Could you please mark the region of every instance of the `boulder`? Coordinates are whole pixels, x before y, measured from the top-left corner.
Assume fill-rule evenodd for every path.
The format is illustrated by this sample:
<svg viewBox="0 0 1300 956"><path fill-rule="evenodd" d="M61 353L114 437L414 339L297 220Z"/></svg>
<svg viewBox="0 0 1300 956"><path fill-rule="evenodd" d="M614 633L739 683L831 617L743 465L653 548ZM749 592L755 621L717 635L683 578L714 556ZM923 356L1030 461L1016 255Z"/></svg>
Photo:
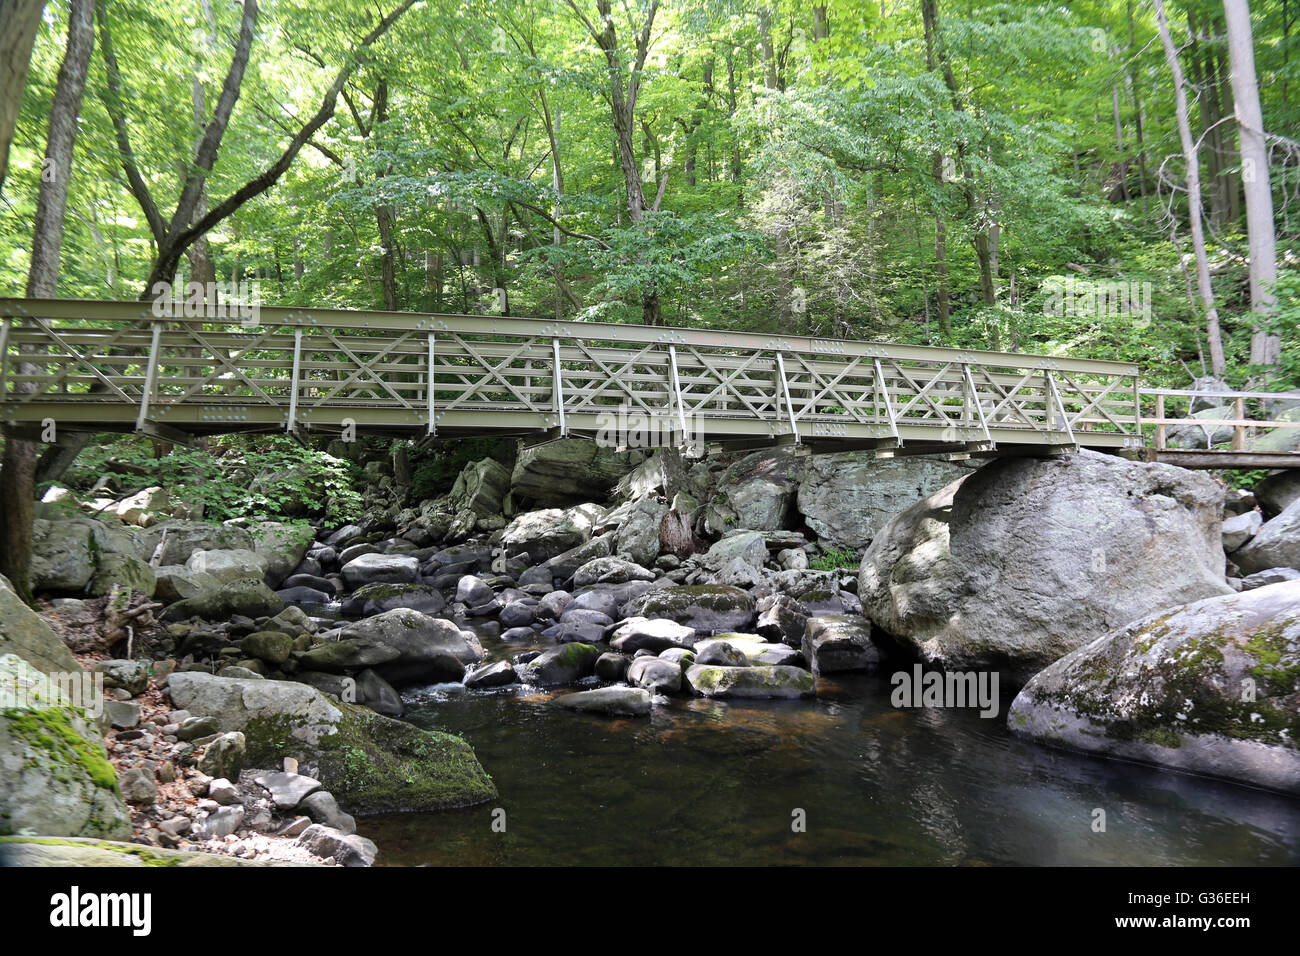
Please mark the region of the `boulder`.
<svg viewBox="0 0 1300 956"><path fill-rule="evenodd" d="M753 622L755 617L755 604L752 596L739 588L714 585L701 585L653 589L633 599L623 608L625 616L632 617L665 618L690 627L701 632L743 630Z"/></svg>
<svg viewBox="0 0 1300 956"><path fill-rule="evenodd" d="M596 584L620 584L632 581L653 581L656 577L655 573L636 563L616 557L606 557L595 559L581 566L573 575L573 587L581 588Z"/></svg>
<svg viewBox="0 0 1300 956"><path fill-rule="evenodd" d="M1262 515L1257 511L1249 511L1242 514L1226 518L1222 525L1222 539L1224 550L1229 553L1234 552L1252 538L1260 529L1264 523Z"/></svg>
<svg viewBox="0 0 1300 956"><path fill-rule="evenodd" d="M265 579L267 584L273 588L278 587L300 565L313 541L314 533L310 525L304 523L288 524L277 522L265 521L251 524L248 529L252 537L254 551L266 562Z"/></svg>
<svg viewBox="0 0 1300 956"><path fill-rule="evenodd" d="M518 682L518 676L512 663L508 660L503 660L478 667L464 676L464 685L469 688L485 688L509 685Z"/></svg>
<svg viewBox="0 0 1300 956"><path fill-rule="evenodd" d="M871 640L870 621L850 614L808 618L801 652L815 674L861 670L874 670L880 660L880 653Z"/></svg>
<svg viewBox="0 0 1300 956"><path fill-rule="evenodd" d="M503 530L502 543L509 555L527 553L530 560L535 563L552 559L586 542L591 536L595 506L589 505L562 510L554 508L529 512L518 516Z"/></svg>
<svg viewBox="0 0 1300 956"><path fill-rule="evenodd" d="M1253 490L1256 501L1268 517L1275 517L1300 498L1300 469L1286 469L1273 472L1257 483Z"/></svg>
<svg viewBox="0 0 1300 956"><path fill-rule="evenodd" d="M782 699L815 697L816 693L816 679L810 671L790 666L763 666L727 667L712 665L695 665L688 668L685 681L698 695L711 698L775 698Z"/></svg>
<svg viewBox="0 0 1300 956"><path fill-rule="evenodd" d="M314 822L296 838L295 845L302 847L318 858L331 859L343 867L368 867L373 865L378 853L376 845L371 841L354 833L349 834Z"/></svg>
<svg viewBox="0 0 1300 956"><path fill-rule="evenodd" d="M361 651L382 648L396 653L386 659L367 660L364 666L372 667L379 676L394 685L456 681L462 680L466 664L477 662L481 654L468 643L455 623L400 607L348 625L340 633L339 644L351 644ZM314 653L310 651L304 655L304 661ZM324 670L332 670L338 667L318 667Z"/></svg>
<svg viewBox="0 0 1300 956"><path fill-rule="evenodd" d="M612 555L616 536L605 534L572 548L546 561L541 567L547 571L548 575L562 580L570 578L578 568L595 559Z"/></svg>
<svg viewBox="0 0 1300 956"><path fill-rule="evenodd" d="M510 487L511 473L504 465L492 458L485 458L466 465L457 477L448 498L448 509L455 515L467 510L477 518L501 514L503 509L503 499Z"/></svg>
<svg viewBox="0 0 1300 956"><path fill-rule="evenodd" d="M643 497L631 504L616 533L616 544L618 553L625 553L639 565L651 565L660 552L660 526L669 510L667 505L656 497Z"/></svg>
<svg viewBox="0 0 1300 956"><path fill-rule="evenodd" d="M950 669L997 669L1019 684L1063 654L1153 610L1232 592L1224 579L1225 561L1221 541L1222 489L1211 477L1164 464L1142 464L1087 451L1057 459L1011 458L997 460L912 507L886 524L863 557L857 594L870 621L927 659Z"/></svg>
<svg viewBox="0 0 1300 956"><path fill-rule="evenodd" d="M102 596L110 593L114 585L120 584L146 597L154 597L157 586L157 578L154 568L142 559L132 554L100 552L97 556L96 569L86 587L86 592L93 596Z"/></svg>
<svg viewBox="0 0 1300 956"><path fill-rule="evenodd" d="M194 598L208 597L216 593L221 587L221 582L211 575L204 572L192 571L181 565L165 565L155 569L155 597L162 602L167 603Z"/></svg>
<svg viewBox="0 0 1300 956"><path fill-rule="evenodd" d="M394 609L406 608L432 616L440 613L446 606L446 600L440 591L432 586L421 584L409 584L375 583L362 586L351 595L350 602L362 616L370 616Z"/></svg>
<svg viewBox="0 0 1300 956"><path fill-rule="evenodd" d="M182 600L172 604L161 612L160 619L166 621L177 621L196 616L209 620L227 619L236 614L252 618L275 615L285 609L285 601L268 588L260 578L240 578L223 585L214 592Z"/></svg>
<svg viewBox="0 0 1300 956"><path fill-rule="evenodd" d="M568 438L520 448L511 477L510 494L515 502L526 502L549 506L603 499L612 487L645 457L639 452L619 452L588 439Z"/></svg>
<svg viewBox="0 0 1300 956"><path fill-rule="evenodd" d="M603 651L593 645L577 642L571 642L555 648L548 649L519 669L524 680L543 686L551 686L572 683L594 674L596 661Z"/></svg>
<svg viewBox="0 0 1300 956"><path fill-rule="evenodd" d="M193 552L187 560L185 566L191 572L205 573L216 579L222 585L246 577L263 578L266 573L268 564L266 558L249 549L217 550L204 550L200 549Z"/></svg>
<svg viewBox="0 0 1300 956"><path fill-rule="evenodd" d="M675 694L682 688L682 668L678 663L654 656L634 658L628 668L626 679L630 685L642 688L656 694Z"/></svg>
<svg viewBox="0 0 1300 956"><path fill-rule="evenodd" d="M342 804L361 811L432 810L476 804L497 796L497 790L461 737L423 730L354 705L331 700L305 684L268 680L261 681L226 679L194 671L171 674L168 687L174 705L192 712L217 715L223 731L242 731L246 737L248 758L253 765L277 765L287 755L318 767L317 777Z"/></svg>
<svg viewBox="0 0 1300 956"><path fill-rule="evenodd" d="M554 698L552 702L555 706L577 711L612 716L645 716L650 713L652 700L650 691L637 687L618 686L577 692Z"/></svg>
<svg viewBox="0 0 1300 956"><path fill-rule="evenodd" d="M1257 532L1244 546L1233 552L1232 560L1244 573L1249 574L1279 567L1300 568L1300 499L1297 499L1278 515L1262 525Z"/></svg>
<svg viewBox="0 0 1300 956"><path fill-rule="evenodd" d="M81 672L80 664L69 649L44 620L27 606L15 593L8 579L0 574L0 655L15 655L43 674Z"/></svg>
<svg viewBox="0 0 1300 956"><path fill-rule="evenodd" d="M923 456L877 459L871 451L810 456L797 496L797 509L823 545L861 553L871 542L877 533L891 518L970 472L972 466L963 462L950 462Z"/></svg>
<svg viewBox="0 0 1300 956"><path fill-rule="evenodd" d="M48 677L17 654L0 653L0 696L5 698L0 709L0 835L28 831L47 836L80 836L127 840L131 834L131 820L118 786L118 776L109 762L91 713L66 697L50 694Z"/></svg>
<svg viewBox="0 0 1300 956"><path fill-rule="evenodd" d="M781 592L760 598L757 605L758 617L755 629L759 634L773 641L780 641L792 647L801 647L809 612L796 600Z"/></svg>
<svg viewBox="0 0 1300 956"><path fill-rule="evenodd" d="M217 778L237 779L246 762L247 751L245 734L236 731L221 734L205 747L196 765L200 772L210 777ZM263 681L252 681L257 684Z"/></svg>
<svg viewBox="0 0 1300 956"><path fill-rule="evenodd" d="M31 578L33 590L38 592L79 593L84 591L95 571L95 557L92 551L92 536L90 527L85 522L74 520L50 520L38 518L33 521L32 537Z"/></svg>
<svg viewBox="0 0 1300 956"><path fill-rule="evenodd" d="M254 543L251 535L244 528L228 525L216 525L201 521L181 520L170 520L153 525L145 532L142 541L144 548L142 556L151 557L161 541L163 545L159 565L184 565L195 550L253 550Z"/></svg>
<svg viewBox="0 0 1300 956"><path fill-rule="evenodd" d="M1254 786L1300 794L1300 581L1204 600L1151 614L1069 653L1037 674L1018 694L1008 714L1008 727L1016 734L1059 746L1234 780Z"/></svg>
<svg viewBox="0 0 1300 956"><path fill-rule="evenodd" d="M788 453L765 450L748 455L729 467L719 480L715 491L722 505L714 512L725 517L711 529L716 532L723 532L729 527L768 531L790 527L794 514L794 503L804 471L804 460Z"/></svg>
<svg viewBox="0 0 1300 956"><path fill-rule="evenodd" d="M629 655L645 648L658 653L670 648L693 648L696 638L695 629L666 619L651 619L644 617L634 617L622 620L610 634L610 645L615 650Z"/></svg>
<svg viewBox="0 0 1300 956"><path fill-rule="evenodd" d="M354 589L373 583L417 583L419 579L419 561L410 555L369 553L353 558L342 566L341 573L348 586Z"/></svg>

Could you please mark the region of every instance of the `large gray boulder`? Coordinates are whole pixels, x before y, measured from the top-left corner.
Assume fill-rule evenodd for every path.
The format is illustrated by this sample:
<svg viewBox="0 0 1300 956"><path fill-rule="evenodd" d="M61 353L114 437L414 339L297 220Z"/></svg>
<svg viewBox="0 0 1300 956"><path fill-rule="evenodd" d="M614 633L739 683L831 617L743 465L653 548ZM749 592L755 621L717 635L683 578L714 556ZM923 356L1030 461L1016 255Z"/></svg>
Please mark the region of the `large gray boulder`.
<svg viewBox="0 0 1300 956"><path fill-rule="evenodd" d="M299 566L314 538L313 529L305 523L289 524L268 521L251 524L249 529L253 542L254 551L266 562L265 577L266 583L273 588L278 587Z"/></svg>
<svg viewBox="0 0 1300 956"><path fill-rule="evenodd" d="M1294 502L1300 499L1300 469L1286 469L1273 472L1257 483L1253 490L1255 497L1266 517L1272 517L1278 515Z"/></svg>
<svg viewBox="0 0 1300 956"><path fill-rule="evenodd" d="M926 659L952 669L997 669L1019 684L1062 655L1149 612L1232 591L1224 581L1225 559L1221 543L1222 491L1212 477L1167 465L1142 464L1087 451L1057 459L1008 458L995 461L917 504L889 522L865 553L860 568L858 593L866 617Z"/></svg>
<svg viewBox="0 0 1300 956"><path fill-rule="evenodd" d="M80 521L38 519L33 520L32 540L31 577L33 589L39 592L80 593L85 589L95 571L95 558L92 549L92 536L89 526Z"/></svg>
<svg viewBox="0 0 1300 956"><path fill-rule="evenodd" d="M1035 676L1018 694L1007 716L1012 732L1047 743L1239 781L1300 795L1300 585L1298 581L1205 600L1150 615L1066 655Z"/></svg>
<svg viewBox="0 0 1300 956"><path fill-rule="evenodd" d="M647 496L629 504L627 514L616 532L617 550L622 553L626 553L638 564L651 565L660 553L660 526L669 509L667 504L656 497Z"/></svg>
<svg viewBox="0 0 1300 956"><path fill-rule="evenodd" d="M50 627L47 622L28 607L15 593L9 580L0 574L0 654L12 654L22 659L35 669L44 673L75 673L81 670L80 664L69 649Z"/></svg>
<svg viewBox="0 0 1300 956"><path fill-rule="evenodd" d="M922 456L880 459L868 451L812 456L798 490L797 509L823 545L860 552L868 546L877 533L891 518L970 472L972 466L964 462L950 462Z"/></svg>
<svg viewBox="0 0 1300 956"><path fill-rule="evenodd" d="M772 531L789 527L794 516L794 504L804 470L804 460L787 453L766 450L747 455L728 468L718 481L715 500L710 511L711 530L718 534L730 526L761 531Z"/></svg>
<svg viewBox="0 0 1300 956"><path fill-rule="evenodd" d="M481 803L498 795L495 787L467 744L459 737L420 729L357 706L333 700L306 684L279 681L224 678L198 672L181 672L170 675L167 688L175 707L215 717L222 731L244 733L248 763L255 766L274 766L288 755L316 769L313 775L347 808L365 812L442 809Z"/></svg>
<svg viewBox="0 0 1300 956"><path fill-rule="evenodd" d="M285 602L258 577L244 577L230 581L212 592L207 592L173 603L161 613L160 620L174 621L196 616L209 620L220 620L238 614L253 618L264 616L273 616L284 610Z"/></svg>
<svg viewBox="0 0 1300 956"><path fill-rule="evenodd" d="M603 499L616 482L644 458L641 452L620 452L587 439L571 438L520 448L511 477L510 493L515 502L528 502L534 505L565 505L579 502Z"/></svg>
<svg viewBox="0 0 1300 956"><path fill-rule="evenodd" d="M467 510L479 518L502 514L503 499L510 487L511 473L504 465L492 458L485 458L466 465L459 474L448 497L448 505L454 514Z"/></svg>
<svg viewBox="0 0 1300 956"><path fill-rule="evenodd" d="M1245 575L1278 567L1300 568L1300 499L1297 499L1278 515L1262 525L1257 532L1244 546L1233 552L1232 559Z"/></svg>
<svg viewBox="0 0 1300 956"><path fill-rule="evenodd" d="M629 601L623 608L624 617L664 618L692 628L700 632L745 630L755 617L755 600L748 592L735 587L716 585L701 585L652 589Z"/></svg>
<svg viewBox="0 0 1300 956"><path fill-rule="evenodd" d="M368 553L354 558L342 566L341 573L347 585L353 589L376 583L416 583L419 578L419 561L410 555L394 554Z"/></svg>
<svg viewBox="0 0 1300 956"><path fill-rule="evenodd" d="M351 641L363 646L378 645L397 651L395 658L374 664L375 672L386 681L397 686L419 682L459 681L464 674L466 665L477 662L481 656L479 651L471 646L457 626L448 620L432 617L407 608L398 608L348 625L342 630L340 643Z"/></svg>
<svg viewBox="0 0 1300 956"><path fill-rule="evenodd" d="M527 553L534 564L557 557L589 540L596 516L601 509L597 505L588 504L567 509L546 509L518 515L505 529L501 542L509 555Z"/></svg>
<svg viewBox="0 0 1300 956"><path fill-rule="evenodd" d="M808 618L802 644L802 652L815 674L874 669L880 660L880 653L871 640L869 621L855 615L830 615Z"/></svg>
<svg viewBox="0 0 1300 956"><path fill-rule="evenodd" d="M14 653L0 654L0 800L0 836L26 831L40 835L128 839L131 834L130 816L121 796L116 773L108 759L91 713L75 701L50 691L50 678Z"/></svg>
<svg viewBox="0 0 1300 956"><path fill-rule="evenodd" d="M200 521L178 520L165 521L151 526L142 536L143 557L151 557L159 541L165 541L159 563L163 565L184 565L195 550L227 550L238 549L251 550L255 547L252 536L242 528L230 525L218 525Z"/></svg>

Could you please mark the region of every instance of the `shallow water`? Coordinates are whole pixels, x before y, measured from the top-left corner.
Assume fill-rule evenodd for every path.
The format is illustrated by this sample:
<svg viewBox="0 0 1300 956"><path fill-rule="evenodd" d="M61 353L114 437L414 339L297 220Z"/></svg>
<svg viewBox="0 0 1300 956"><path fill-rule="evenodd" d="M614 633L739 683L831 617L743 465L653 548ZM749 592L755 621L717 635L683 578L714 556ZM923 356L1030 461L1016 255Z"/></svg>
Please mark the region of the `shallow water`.
<svg viewBox="0 0 1300 956"><path fill-rule="evenodd" d="M412 722L465 736L498 786L501 798L486 806L433 813L387 815L363 819L360 830L379 845L381 865L591 864L1174 865L1295 865L1300 862L1300 801L1217 781L1046 748L1016 739L1005 730L1006 698L996 719L981 719L975 710L898 710L891 706L887 676L854 675L820 679L818 700L801 702L664 700L647 719L610 719L568 712L546 703L559 692L518 686L477 693L446 684L407 694ZM489 660L525 649L485 638ZM1105 832L1093 832L1094 808L1105 810ZM505 833L493 830L495 808L504 809ZM803 810L806 832L793 832L795 810Z"/></svg>

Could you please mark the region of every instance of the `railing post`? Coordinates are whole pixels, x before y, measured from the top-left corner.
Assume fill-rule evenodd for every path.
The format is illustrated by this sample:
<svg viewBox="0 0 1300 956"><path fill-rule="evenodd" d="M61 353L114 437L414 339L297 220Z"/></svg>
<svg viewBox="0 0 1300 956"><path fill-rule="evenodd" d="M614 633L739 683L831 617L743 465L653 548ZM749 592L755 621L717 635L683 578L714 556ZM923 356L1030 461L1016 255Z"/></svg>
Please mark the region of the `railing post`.
<svg viewBox="0 0 1300 956"><path fill-rule="evenodd" d="M6 316L0 326L0 400L6 394L8 363L8 341L12 324L12 317Z"/></svg>
<svg viewBox="0 0 1300 956"><path fill-rule="evenodd" d="M146 372L146 376L142 391L141 402L136 423L136 432L143 431L147 419L151 397L156 379L160 347L161 321L154 321L152 329L151 343Z"/></svg>
<svg viewBox="0 0 1300 956"><path fill-rule="evenodd" d="M288 419L285 430L293 433L296 429L296 418L300 371L302 332L301 328L295 328L294 333L294 347L292 364L290 397Z"/></svg>
<svg viewBox="0 0 1300 956"><path fill-rule="evenodd" d="M671 379L679 426L681 430L683 445L688 441L688 435L684 407L682 399L675 346L670 344L669 353L671 372Z"/></svg>
<svg viewBox="0 0 1300 956"><path fill-rule="evenodd" d="M879 396L883 404L892 439L898 442L900 438L892 402L889 395L887 383L884 376L882 363L877 357L873 362Z"/></svg>
<svg viewBox="0 0 1300 956"><path fill-rule="evenodd" d="M425 374L424 388L429 405L429 426L425 434L438 434L438 426L433 419L433 333L429 332L429 371Z"/></svg>
<svg viewBox="0 0 1300 956"><path fill-rule="evenodd" d="M560 357L560 346L558 337L552 337L553 353L553 397L555 409L558 414L560 433L561 437L567 435L567 424L565 418L564 401Z"/></svg>
<svg viewBox="0 0 1300 956"><path fill-rule="evenodd" d="M797 446L801 441L797 428L788 382L786 376L782 352L776 351L776 356L780 382L784 395L789 424L794 438L794 442Z"/></svg>
<svg viewBox="0 0 1300 956"><path fill-rule="evenodd" d="M1157 451L1161 451L1165 450L1166 433L1165 417L1165 396L1162 394L1157 394L1155 415L1156 421L1156 434L1155 438Z"/></svg>
<svg viewBox="0 0 1300 956"><path fill-rule="evenodd" d="M1245 451L1245 429L1244 398L1238 395L1234 400L1234 417L1236 421L1231 447L1233 451Z"/></svg>

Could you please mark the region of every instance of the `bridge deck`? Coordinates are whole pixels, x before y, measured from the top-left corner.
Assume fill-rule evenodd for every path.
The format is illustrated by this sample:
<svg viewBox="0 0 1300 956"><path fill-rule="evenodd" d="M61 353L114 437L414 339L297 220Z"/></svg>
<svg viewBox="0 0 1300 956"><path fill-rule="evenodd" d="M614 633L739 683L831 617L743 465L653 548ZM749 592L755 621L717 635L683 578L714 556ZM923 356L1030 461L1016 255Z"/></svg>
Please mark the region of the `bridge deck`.
<svg viewBox="0 0 1300 956"><path fill-rule="evenodd" d="M0 298L0 416L11 429L33 431L48 419L67 430L138 431L180 440L189 435L274 431L335 433L353 425L358 431L403 436L478 434L585 435L631 445L695 440L725 446L800 444L819 450L877 448L898 453L1005 454L1046 453L1082 446L1111 451L1143 446L1138 367L1127 363L791 336L518 318L261 307L254 326L234 318L157 316L151 303Z"/></svg>

